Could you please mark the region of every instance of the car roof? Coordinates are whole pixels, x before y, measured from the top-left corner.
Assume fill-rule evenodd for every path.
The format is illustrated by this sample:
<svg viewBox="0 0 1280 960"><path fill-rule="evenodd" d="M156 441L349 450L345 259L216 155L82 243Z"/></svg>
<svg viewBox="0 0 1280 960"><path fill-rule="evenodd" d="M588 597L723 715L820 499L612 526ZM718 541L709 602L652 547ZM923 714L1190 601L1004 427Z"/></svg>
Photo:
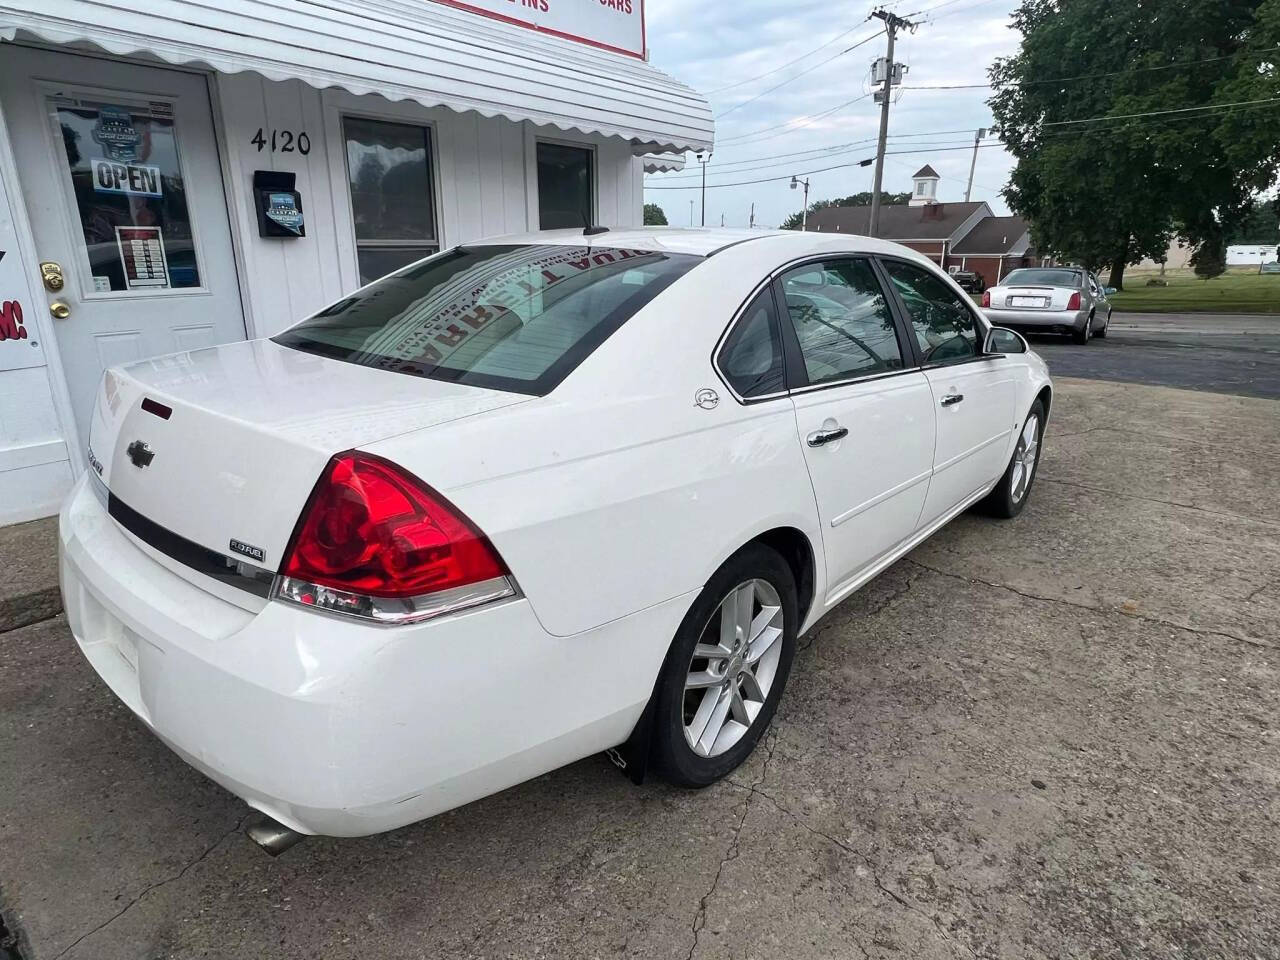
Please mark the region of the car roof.
<svg viewBox="0 0 1280 960"><path fill-rule="evenodd" d="M798 257L830 251L903 254L918 255L899 245L859 235L738 228L720 228L643 227L639 228L611 228L606 232L585 236L581 228L543 231L489 238L465 245L527 244L608 247L687 254L706 257L739 243L760 242L785 250L786 255Z"/></svg>

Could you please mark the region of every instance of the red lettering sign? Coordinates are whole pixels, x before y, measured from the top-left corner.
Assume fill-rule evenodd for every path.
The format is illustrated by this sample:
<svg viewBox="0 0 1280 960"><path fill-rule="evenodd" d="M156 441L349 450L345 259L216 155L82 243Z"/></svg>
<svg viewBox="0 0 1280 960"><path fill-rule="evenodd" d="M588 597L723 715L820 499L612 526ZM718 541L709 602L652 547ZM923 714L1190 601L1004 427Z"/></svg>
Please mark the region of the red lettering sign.
<svg viewBox="0 0 1280 960"><path fill-rule="evenodd" d="M28 335L23 322L23 314L20 302L16 301L4 301L0 308L0 341L7 340L22 340L27 339Z"/></svg>

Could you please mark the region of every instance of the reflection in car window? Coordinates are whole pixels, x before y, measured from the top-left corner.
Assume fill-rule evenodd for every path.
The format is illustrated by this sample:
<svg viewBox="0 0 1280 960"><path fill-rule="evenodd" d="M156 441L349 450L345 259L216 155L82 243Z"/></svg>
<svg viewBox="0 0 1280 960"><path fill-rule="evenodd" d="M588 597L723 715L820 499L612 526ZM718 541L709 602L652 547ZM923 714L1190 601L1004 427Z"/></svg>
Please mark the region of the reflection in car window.
<svg viewBox="0 0 1280 960"><path fill-rule="evenodd" d="M433 379L544 396L633 315L703 259L692 255L607 247L547 245L480 245L453 249L404 268L361 289L274 338L282 345L356 364Z"/></svg>
<svg viewBox="0 0 1280 960"><path fill-rule="evenodd" d="M783 275L782 284L787 310L798 339L809 382L816 384L902 369L903 364L892 315L869 261L860 258L804 265Z"/></svg>
<svg viewBox="0 0 1280 960"><path fill-rule="evenodd" d="M924 363L952 363L975 357L978 352L978 322L960 296L943 281L924 268L896 260L885 260L884 265L907 309Z"/></svg>
<svg viewBox="0 0 1280 960"><path fill-rule="evenodd" d="M784 388L784 368L781 341L772 292L767 288L749 306L727 339L719 358L721 370L731 387L743 398L757 397L781 392Z"/></svg>

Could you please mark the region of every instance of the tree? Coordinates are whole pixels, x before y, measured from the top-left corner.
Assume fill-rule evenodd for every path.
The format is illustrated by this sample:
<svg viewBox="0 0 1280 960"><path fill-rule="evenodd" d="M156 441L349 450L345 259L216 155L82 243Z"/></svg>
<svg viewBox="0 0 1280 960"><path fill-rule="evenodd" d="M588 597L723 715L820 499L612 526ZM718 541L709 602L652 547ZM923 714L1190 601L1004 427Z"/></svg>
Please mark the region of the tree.
<svg viewBox="0 0 1280 960"><path fill-rule="evenodd" d="M663 226L668 225L668 220L662 208L656 203L645 203L643 209L643 223L647 226Z"/></svg>
<svg viewBox="0 0 1280 960"><path fill-rule="evenodd" d="M820 200L812 202L807 210L811 218L818 210L835 207L869 206L872 195L869 190L850 196L833 200ZM885 205L906 205L912 197L911 192L891 193L881 191L881 202ZM802 213L798 212L787 217L780 225L780 229L791 230L800 230L803 221Z"/></svg>
<svg viewBox="0 0 1280 960"><path fill-rule="evenodd" d="M1280 153L1274 133L1275 111L1225 112L1214 105L1277 96L1274 66L1260 71L1264 50L1280 41L1280 0L1150 0L1141 4L1118 4L1104 0L1022 0L1012 19L1024 37L1018 55L996 61L989 73L997 91L989 101L1002 139L1018 161L1004 194L1011 207L1029 220L1037 247L1092 268L1110 265L1110 285L1122 289L1125 266L1147 256L1162 257L1176 228L1192 246L1217 245L1240 218L1252 195L1274 180ZM1199 114L1133 116L1189 107L1210 108Z"/></svg>
<svg viewBox="0 0 1280 960"><path fill-rule="evenodd" d="M1222 245L1210 242L1205 242L1192 254L1191 262L1195 275L1203 280L1208 280L1221 275L1226 271L1225 249Z"/></svg>
<svg viewBox="0 0 1280 960"><path fill-rule="evenodd" d="M1280 245L1280 197L1270 200L1253 200L1244 211L1240 220L1227 234L1225 242L1229 245Z"/></svg>

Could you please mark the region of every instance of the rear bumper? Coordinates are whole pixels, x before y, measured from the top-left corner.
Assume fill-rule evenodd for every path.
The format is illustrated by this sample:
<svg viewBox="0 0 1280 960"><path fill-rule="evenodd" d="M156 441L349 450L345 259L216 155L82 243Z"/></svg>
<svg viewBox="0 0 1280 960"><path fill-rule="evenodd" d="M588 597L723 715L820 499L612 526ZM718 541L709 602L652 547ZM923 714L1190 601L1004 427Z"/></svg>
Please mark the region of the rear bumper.
<svg viewBox="0 0 1280 960"><path fill-rule="evenodd" d="M300 832L344 836L376 833L425 818L625 741L644 707L671 637L693 597L682 597L573 637L554 637L543 630L526 599L517 599L420 625L396 628L368 627L272 601L252 611L213 596L161 565L114 523L82 477L60 515L60 576L69 625L85 657L116 695L167 744L192 765L258 809Z"/></svg>
<svg viewBox="0 0 1280 960"><path fill-rule="evenodd" d="M982 310L993 325L1022 329L1068 331L1083 331L1088 320L1089 310L1067 311L1037 310L1019 310L991 307Z"/></svg>

